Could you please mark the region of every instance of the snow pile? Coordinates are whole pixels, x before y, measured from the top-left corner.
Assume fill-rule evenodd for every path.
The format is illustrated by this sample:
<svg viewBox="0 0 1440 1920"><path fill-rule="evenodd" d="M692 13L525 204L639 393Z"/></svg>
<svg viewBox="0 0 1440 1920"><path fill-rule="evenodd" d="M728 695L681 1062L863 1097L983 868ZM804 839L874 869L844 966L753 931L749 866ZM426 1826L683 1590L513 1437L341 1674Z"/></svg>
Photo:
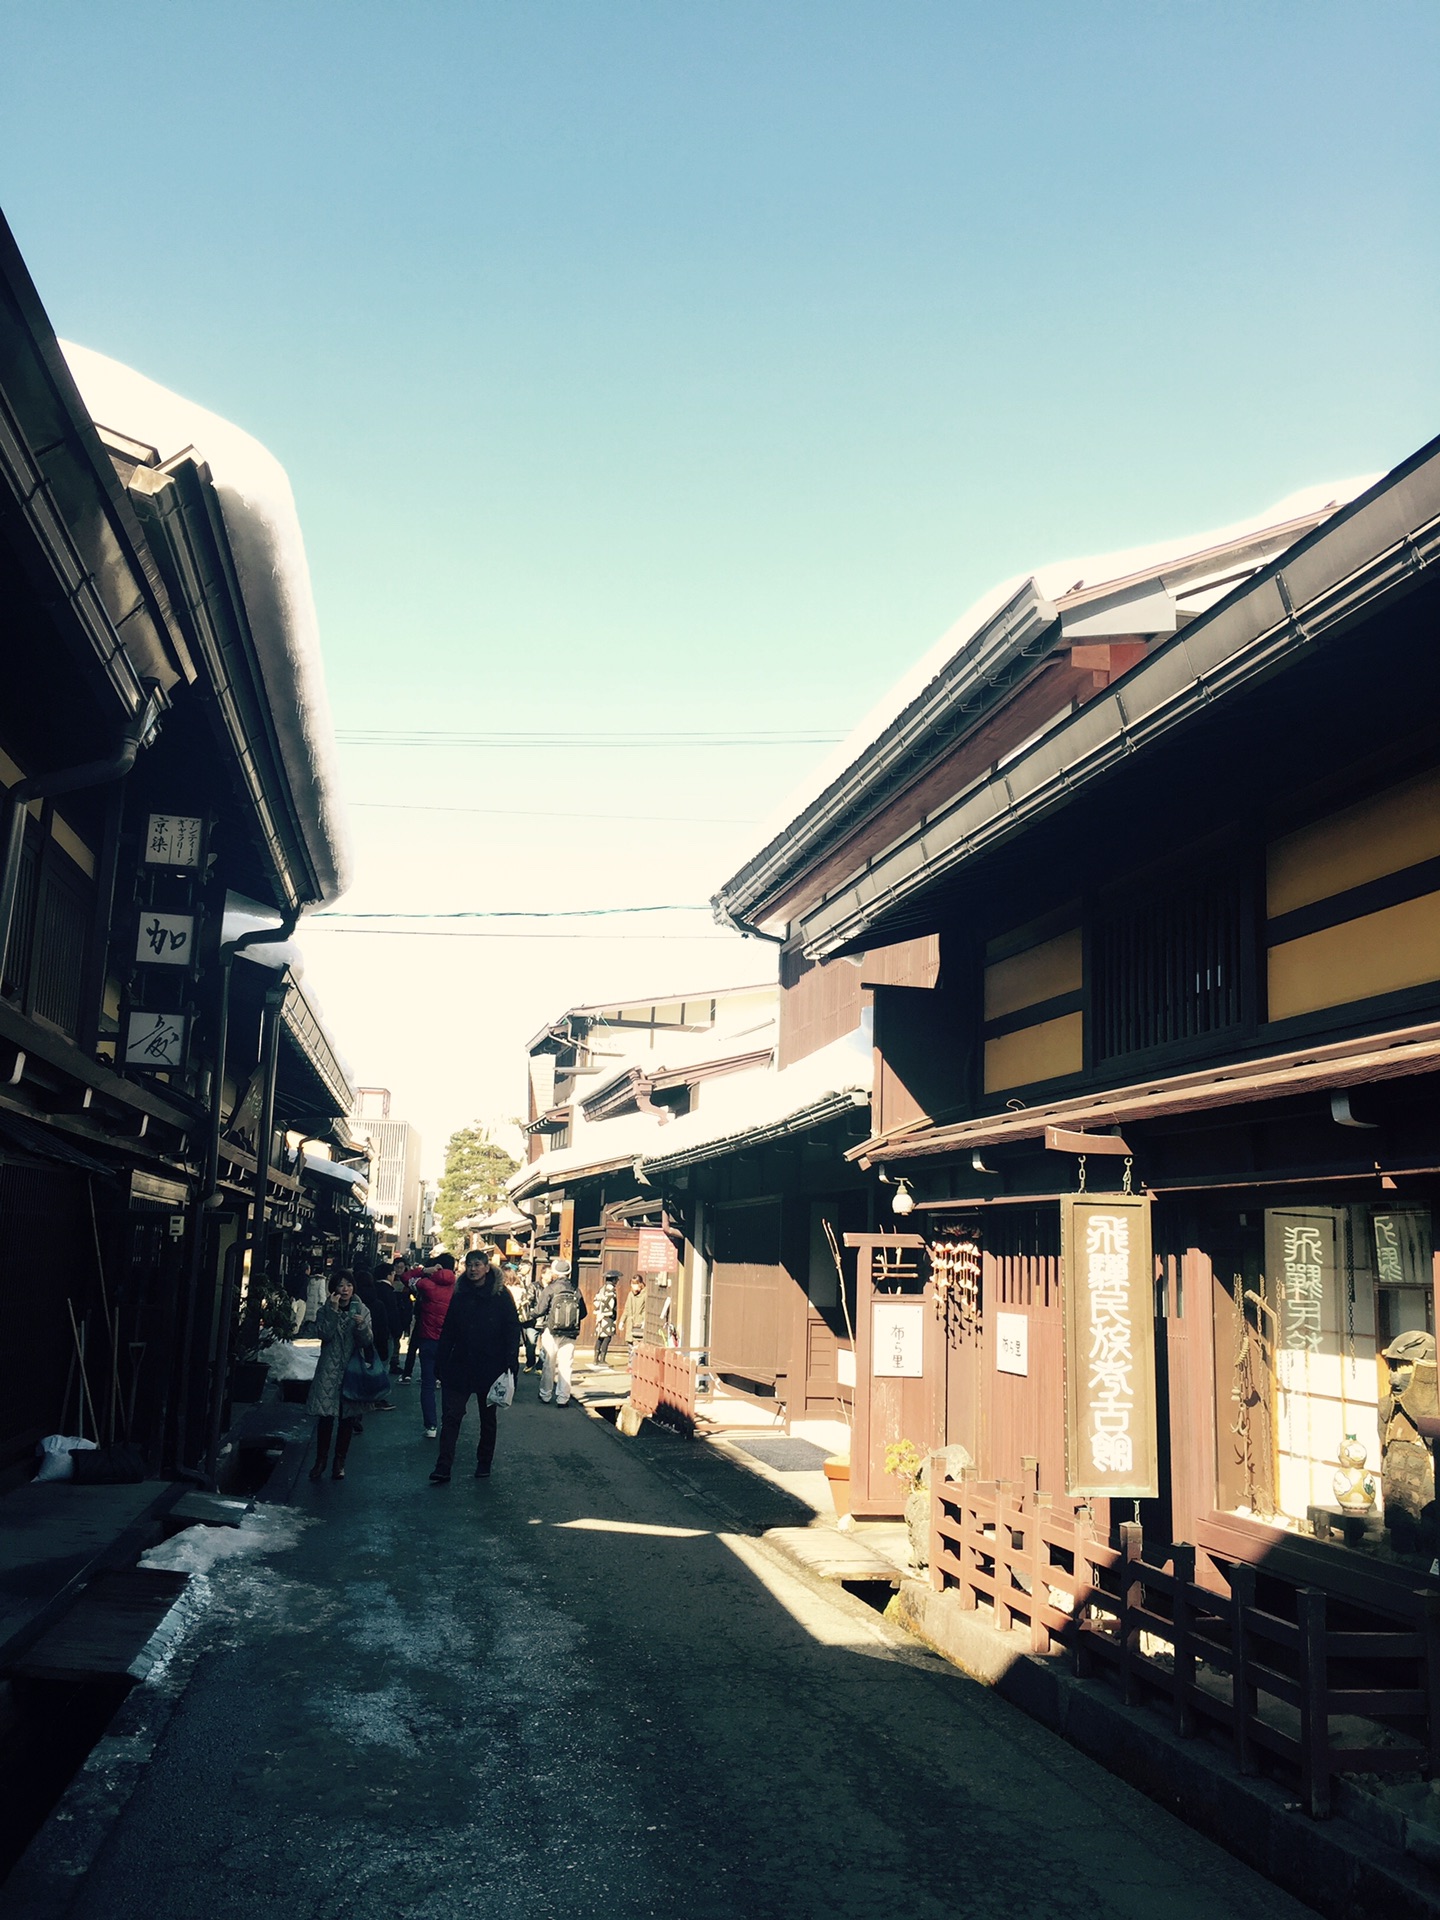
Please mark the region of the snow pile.
<svg viewBox="0 0 1440 1920"><path fill-rule="evenodd" d="M63 340L60 345L91 417L99 425L154 447L165 462L190 449L208 465L234 560L284 762L327 904L340 896L349 881L349 852L335 774L333 737L314 600L298 514L286 471L263 445L231 423L99 353Z"/></svg>
<svg viewBox="0 0 1440 1920"><path fill-rule="evenodd" d="M145 1567L196 1574L208 1574L218 1563L294 1549L312 1519L284 1506L264 1504L247 1511L238 1527L194 1525L141 1556L139 1564Z"/></svg>
<svg viewBox="0 0 1440 1920"><path fill-rule="evenodd" d="M303 1349L288 1341L276 1341L264 1350L264 1357L271 1379L306 1381L313 1380L319 1356L319 1347Z"/></svg>

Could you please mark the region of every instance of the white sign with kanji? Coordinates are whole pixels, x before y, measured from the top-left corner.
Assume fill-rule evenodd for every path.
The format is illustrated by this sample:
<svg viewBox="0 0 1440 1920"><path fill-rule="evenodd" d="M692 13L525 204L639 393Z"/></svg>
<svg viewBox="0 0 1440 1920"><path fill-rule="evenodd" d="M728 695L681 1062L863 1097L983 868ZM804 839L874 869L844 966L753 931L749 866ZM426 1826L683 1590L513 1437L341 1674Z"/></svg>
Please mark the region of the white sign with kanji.
<svg viewBox="0 0 1440 1920"><path fill-rule="evenodd" d="M872 1304L872 1376L923 1378L924 1306L921 1302L878 1298Z"/></svg>
<svg viewBox="0 0 1440 1920"><path fill-rule="evenodd" d="M149 965L190 966L193 956L195 917L189 914L177 914L148 911L141 915L135 957L138 962Z"/></svg>
<svg viewBox="0 0 1440 1920"><path fill-rule="evenodd" d="M203 821L200 817L153 814L149 817L144 856L146 864L195 869L200 864Z"/></svg>
<svg viewBox="0 0 1440 1920"><path fill-rule="evenodd" d="M183 1065L187 1022L186 1016L166 1013L132 1012L129 1017L125 1053L125 1064L155 1070L179 1067Z"/></svg>
<svg viewBox="0 0 1440 1920"><path fill-rule="evenodd" d="M1019 1376L1028 1376L1028 1315L1014 1313L997 1312L994 1317L996 1340L996 1367L998 1371Z"/></svg>

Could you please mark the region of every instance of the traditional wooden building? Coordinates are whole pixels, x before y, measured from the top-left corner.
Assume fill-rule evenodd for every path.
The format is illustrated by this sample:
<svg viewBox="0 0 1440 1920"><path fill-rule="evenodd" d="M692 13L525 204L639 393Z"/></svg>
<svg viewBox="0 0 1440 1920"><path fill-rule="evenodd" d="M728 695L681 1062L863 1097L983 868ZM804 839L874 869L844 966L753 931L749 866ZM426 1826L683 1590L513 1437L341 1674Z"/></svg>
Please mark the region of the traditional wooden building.
<svg viewBox="0 0 1440 1920"><path fill-rule="evenodd" d="M1440 1150L1433 1120L1440 1054L1440 739L1433 718L1440 454L1432 446L1353 500L1331 489L1221 537L1009 584L975 611L899 690L885 725L849 749L793 820L719 895L722 917L784 938L785 965L828 973L926 938L939 950L933 981L875 988L874 1133L852 1154L902 1197L888 1272L883 1251L858 1303L861 1320L911 1295L918 1343L901 1376L861 1374L861 1398L875 1409L855 1468L862 1512L896 1507L877 1460L888 1439L961 1446L981 1475L1055 1494L1087 1487L1076 1403L1067 1422L1061 1218L1076 1190L1142 1200L1154 1241L1155 1459L1138 1503L1150 1539L1196 1542L1217 1525L1330 1533L1341 1444L1353 1433L1380 1481L1383 1419L1396 1439L1393 1387L1433 1395L1432 1215ZM1394 1503L1391 1547L1433 1549L1425 1466L1411 1453L1425 1498ZM1413 1381L1376 1357L1407 1333L1420 1364ZM1071 1346L1069 1382L1090 1363Z"/></svg>
<svg viewBox="0 0 1440 1920"><path fill-rule="evenodd" d="M330 1133L354 1093L303 985L289 937L303 908L337 893L344 861L324 764L326 729L298 527L282 471L246 436L98 356L62 352L8 231L0 226L0 769L5 825L0 900L0 1322L23 1364L0 1420L0 1470L22 1474L37 1436L61 1428L137 1441L155 1463L198 1465L213 1456L246 1271L281 1288L317 1243L314 1209L298 1158L283 1141Z"/></svg>

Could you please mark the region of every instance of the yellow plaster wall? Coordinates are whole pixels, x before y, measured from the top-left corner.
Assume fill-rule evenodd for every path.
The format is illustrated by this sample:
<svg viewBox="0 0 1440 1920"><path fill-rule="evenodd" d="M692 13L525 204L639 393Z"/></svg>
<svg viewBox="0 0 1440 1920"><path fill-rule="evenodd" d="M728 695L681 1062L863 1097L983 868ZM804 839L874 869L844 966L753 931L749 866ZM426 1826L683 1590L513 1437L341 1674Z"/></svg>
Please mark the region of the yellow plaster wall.
<svg viewBox="0 0 1440 1920"><path fill-rule="evenodd" d="M1386 790L1271 843L1267 851L1267 909L1271 918L1440 855L1440 769Z"/></svg>
<svg viewBox="0 0 1440 1920"><path fill-rule="evenodd" d="M985 1092L991 1093L1080 1071L1083 1065L1083 1015L1077 1011L985 1042L984 1054Z"/></svg>
<svg viewBox="0 0 1440 1920"><path fill-rule="evenodd" d="M1440 893L1432 893L1271 948L1268 955L1268 1015L1275 1020L1440 980Z"/></svg>
<svg viewBox="0 0 1440 1920"><path fill-rule="evenodd" d="M1083 983L1083 955L1081 931L1077 928L1002 961L994 962L985 968L984 991L984 1016L989 1021L1059 995L1079 989Z"/></svg>

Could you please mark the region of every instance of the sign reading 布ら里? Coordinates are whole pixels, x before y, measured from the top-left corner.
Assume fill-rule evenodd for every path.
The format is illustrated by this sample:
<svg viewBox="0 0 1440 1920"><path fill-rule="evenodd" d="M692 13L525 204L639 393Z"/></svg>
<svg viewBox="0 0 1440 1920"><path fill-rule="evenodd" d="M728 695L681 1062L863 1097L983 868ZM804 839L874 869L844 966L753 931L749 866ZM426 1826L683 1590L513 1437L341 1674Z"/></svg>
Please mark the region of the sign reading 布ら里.
<svg viewBox="0 0 1440 1920"><path fill-rule="evenodd" d="M1066 1489L1069 1495L1153 1498L1159 1493L1153 1329L1154 1301L1149 1199L1143 1195L1075 1195L1061 1200L1062 1289L1065 1327Z"/></svg>

